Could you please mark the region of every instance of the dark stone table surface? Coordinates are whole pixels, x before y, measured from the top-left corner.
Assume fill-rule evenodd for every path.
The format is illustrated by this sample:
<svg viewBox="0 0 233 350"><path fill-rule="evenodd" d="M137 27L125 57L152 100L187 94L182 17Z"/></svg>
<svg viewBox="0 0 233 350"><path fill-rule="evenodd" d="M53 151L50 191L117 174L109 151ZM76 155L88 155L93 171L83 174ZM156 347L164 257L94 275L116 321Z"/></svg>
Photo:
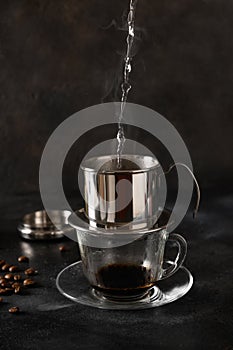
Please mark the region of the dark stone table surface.
<svg viewBox="0 0 233 350"><path fill-rule="evenodd" d="M72 241L67 239L62 242L27 242L20 239L16 229L18 221L23 214L40 208L39 196L25 196L11 197L7 196L1 199L0 213L1 217L0 244L0 258L16 264L18 255L27 255L30 259L30 265L38 269L39 273L36 277L38 287L30 290L24 295L6 296L0 306L0 349L117 349L191 349L233 350L233 256L232 252L233 236L232 218L233 196L229 193L219 195L205 192L202 201L201 209L197 219L193 221L191 213L187 215L177 231L183 234L188 243L188 254L185 264L191 271L195 280L194 285L188 294L176 302L155 309L136 311L113 311L101 310L83 306L72 302L60 295L55 286L55 278L59 271L69 264L79 259L78 246ZM21 312L17 315L8 314L9 307L14 305L20 306ZM62 253L58 250L62 243L70 250Z"/></svg>

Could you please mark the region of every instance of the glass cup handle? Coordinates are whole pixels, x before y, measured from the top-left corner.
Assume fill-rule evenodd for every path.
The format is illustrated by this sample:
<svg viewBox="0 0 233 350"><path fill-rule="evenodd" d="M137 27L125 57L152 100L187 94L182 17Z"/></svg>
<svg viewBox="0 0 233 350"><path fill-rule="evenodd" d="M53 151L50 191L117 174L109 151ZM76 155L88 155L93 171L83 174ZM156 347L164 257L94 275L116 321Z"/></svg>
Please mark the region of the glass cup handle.
<svg viewBox="0 0 233 350"><path fill-rule="evenodd" d="M169 241L174 241L178 248L178 252L175 261L172 261L164 260L168 263L172 265L167 268L162 270L162 275L161 279L164 279L170 276L176 272L180 267L183 263L185 259L187 251L187 245L186 241L181 235L174 233L172 233L168 240Z"/></svg>

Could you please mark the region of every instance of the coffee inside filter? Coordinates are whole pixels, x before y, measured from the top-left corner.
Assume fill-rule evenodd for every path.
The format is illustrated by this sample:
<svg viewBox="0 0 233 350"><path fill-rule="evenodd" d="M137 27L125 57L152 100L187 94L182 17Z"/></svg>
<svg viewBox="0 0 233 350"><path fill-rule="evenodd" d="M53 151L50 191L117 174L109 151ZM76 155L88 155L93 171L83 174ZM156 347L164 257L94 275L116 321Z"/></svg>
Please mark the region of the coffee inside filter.
<svg viewBox="0 0 233 350"><path fill-rule="evenodd" d="M113 159L108 161L102 165L98 172L98 173L115 172L123 170L123 171L127 170L131 171L140 170L141 168L134 162L130 160L123 158L120 159L120 163L117 158L113 158Z"/></svg>

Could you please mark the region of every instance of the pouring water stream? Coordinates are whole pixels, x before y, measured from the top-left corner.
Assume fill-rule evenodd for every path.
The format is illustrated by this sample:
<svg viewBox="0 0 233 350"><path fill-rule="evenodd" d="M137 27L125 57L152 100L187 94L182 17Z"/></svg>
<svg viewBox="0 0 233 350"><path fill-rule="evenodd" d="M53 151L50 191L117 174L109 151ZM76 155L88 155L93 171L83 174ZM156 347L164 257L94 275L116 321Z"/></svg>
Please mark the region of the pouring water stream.
<svg viewBox="0 0 233 350"><path fill-rule="evenodd" d="M127 20L128 28L128 35L126 40L127 44L126 56L124 60L123 81L121 85L122 94L121 98L120 115L119 113L118 125L117 142L118 140L117 155L117 164L120 168L120 161L125 141L124 131L122 123L124 110L127 100L128 94L131 88L131 85L129 79L130 73L132 69L132 64L131 66L132 58L132 52L134 40L135 32L135 15L137 0L130 0L129 12Z"/></svg>

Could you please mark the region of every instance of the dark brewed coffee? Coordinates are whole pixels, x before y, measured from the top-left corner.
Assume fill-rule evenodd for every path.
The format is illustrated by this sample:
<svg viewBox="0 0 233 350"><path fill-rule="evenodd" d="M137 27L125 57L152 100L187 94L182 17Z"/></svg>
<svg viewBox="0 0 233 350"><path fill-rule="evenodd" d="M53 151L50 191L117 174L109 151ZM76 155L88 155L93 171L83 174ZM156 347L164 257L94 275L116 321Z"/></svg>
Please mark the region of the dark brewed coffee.
<svg viewBox="0 0 233 350"><path fill-rule="evenodd" d="M98 290L109 296L124 297L137 296L143 294L154 284L151 269L147 269L146 267L138 265L124 264L113 264L102 267L96 274L96 279L98 282L98 286L93 286Z"/></svg>

